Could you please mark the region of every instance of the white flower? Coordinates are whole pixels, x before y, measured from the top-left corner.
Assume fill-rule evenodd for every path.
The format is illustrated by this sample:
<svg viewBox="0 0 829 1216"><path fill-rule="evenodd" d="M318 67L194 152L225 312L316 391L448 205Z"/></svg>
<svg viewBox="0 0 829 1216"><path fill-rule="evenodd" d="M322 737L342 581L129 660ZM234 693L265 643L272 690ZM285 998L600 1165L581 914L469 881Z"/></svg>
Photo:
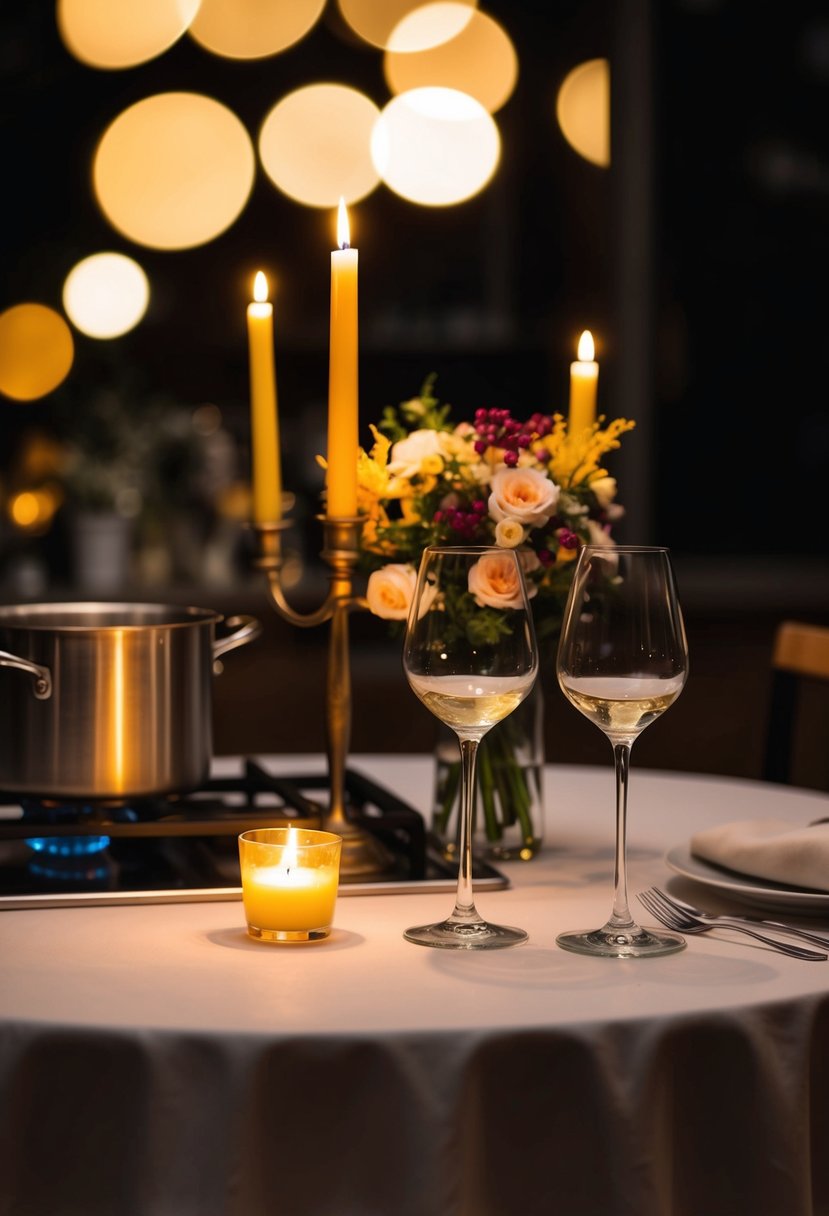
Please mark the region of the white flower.
<svg viewBox="0 0 829 1216"><path fill-rule="evenodd" d="M389 473L409 479L419 474L424 459L435 456L442 457L440 433L434 430L423 429L414 431L405 438L397 442L392 446L388 468Z"/></svg>
<svg viewBox="0 0 829 1216"><path fill-rule="evenodd" d="M515 548L523 542L525 533L524 527L517 520L507 518L499 521L496 526L495 533L495 543L499 546L506 548Z"/></svg>
<svg viewBox="0 0 829 1216"><path fill-rule="evenodd" d="M503 609L517 609L523 607L522 580L520 572L514 559L505 553L504 555L496 554L486 554L470 568L468 578L468 588L478 605ZM538 592L534 584L526 584L526 592L529 599Z"/></svg>
<svg viewBox="0 0 829 1216"><path fill-rule="evenodd" d="M562 490L557 504L559 513L570 517L586 515L589 511L588 506L579 502L574 496Z"/></svg>
<svg viewBox="0 0 829 1216"><path fill-rule="evenodd" d="M417 583L417 572L411 564L391 563L378 570L371 573L368 580L366 595L369 609L375 615L386 620L406 620ZM429 585L424 590L420 603L420 614L421 618L429 610L436 596L436 587Z"/></svg>
<svg viewBox="0 0 829 1216"><path fill-rule="evenodd" d="M461 423L452 431L438 431L438 441L441 454L446 458L454 459L460 464L472 464L477 463L479 459L472 442L476 434L474 430L469 424Z"/></svg>
<svg viewBox="0 0 829 1216"><path fill-rule="evenodd" d="M589 535L589 545L611 548L616 548L616 542L599 522L592 519L585 520Z"/></svg>
<svg viewBox="0 0 829 1216"><path fill-rule="evenodd" d="M496 522L507 518L515 520L527 527L544 526L555 512L560 489L546 474L534 469L515 468L499 471L492 477L492 492L489 499L489 514Z"/></svg>
<svg viewBox="0 0 829 1216"><path fill-rule="evenodd" d="M468 465L468 473L472 480L478 485L482 487L488 487L492 473L491 466L485 461L478 460L477 455L475 460Z"/></svg>

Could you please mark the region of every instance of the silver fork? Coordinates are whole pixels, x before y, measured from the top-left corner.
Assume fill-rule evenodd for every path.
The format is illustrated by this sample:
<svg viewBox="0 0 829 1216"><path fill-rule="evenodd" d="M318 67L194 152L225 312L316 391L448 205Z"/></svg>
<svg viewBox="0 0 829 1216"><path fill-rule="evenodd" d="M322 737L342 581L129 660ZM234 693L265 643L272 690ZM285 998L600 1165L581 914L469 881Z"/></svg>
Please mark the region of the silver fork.
<svg viewBox="0 0 829 1216"><path fill-rule="evenodd" d="M729 920L726 924L719 921L706 920L680 909L665 901L663 893L654 887L647 891L639 893L638 898L647 911L663 924L677 931L692 934L699 934L719 927L742 933L788 956L810 961L825 961L829 956L825 953L812 950L758 932L742 922Z"/></svg>
<svg viewBox="0 0 829 1216"><path fill-rule="evenodd" d="M685 913L698 917L703 920L715 922L721 925L729 924L748 925L757 929L768 928L806 941L823 948L829 948L829 936L820 934L787 924L764 918L741 916L734 914L714 914L695 907L656 888L651 889L667 904Z"/></svg>

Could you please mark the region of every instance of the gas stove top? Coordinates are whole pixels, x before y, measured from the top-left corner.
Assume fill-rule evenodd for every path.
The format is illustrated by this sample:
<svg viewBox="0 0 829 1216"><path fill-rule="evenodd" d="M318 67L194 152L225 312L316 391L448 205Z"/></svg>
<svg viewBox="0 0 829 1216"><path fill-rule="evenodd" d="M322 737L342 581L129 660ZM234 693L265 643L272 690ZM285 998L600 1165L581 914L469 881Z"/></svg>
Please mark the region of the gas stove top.
<svg viewBox="0 0 829 1216"><path fill-rule="evenodd" d="M201 789L185 794L143 798L124 803L57 803L0 793L0 910L22 908L229 900L241 898L237 834L256 827L294 825L320 828L328 789L325 774L274 775L259 761L245 759L237 776L212 776ZM341 875L340 895L455 889L458 863L447 861L427 831L421 814L361 772L348 769L345 782L349 816L374 835L384 847L389 868L368 877ZM477 889L508 887L508 879L482 859L474 859L473 876Z"/></svg>

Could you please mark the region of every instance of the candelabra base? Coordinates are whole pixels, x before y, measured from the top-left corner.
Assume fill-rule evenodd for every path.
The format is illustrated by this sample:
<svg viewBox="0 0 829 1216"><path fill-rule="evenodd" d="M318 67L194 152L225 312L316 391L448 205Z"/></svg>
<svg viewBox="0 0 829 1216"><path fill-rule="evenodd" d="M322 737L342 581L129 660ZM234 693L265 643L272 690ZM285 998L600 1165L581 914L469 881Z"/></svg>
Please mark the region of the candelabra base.
<svg viewBox="0 0 829 1216"><path fill-rule="evenodd" d="M326 824L326 829L340 834L343 839L340 863L340 878L346 880L374 876L392 869L394 860L391 854L378 839L366 830L348 821L332 824L329 820Z"/></svg>

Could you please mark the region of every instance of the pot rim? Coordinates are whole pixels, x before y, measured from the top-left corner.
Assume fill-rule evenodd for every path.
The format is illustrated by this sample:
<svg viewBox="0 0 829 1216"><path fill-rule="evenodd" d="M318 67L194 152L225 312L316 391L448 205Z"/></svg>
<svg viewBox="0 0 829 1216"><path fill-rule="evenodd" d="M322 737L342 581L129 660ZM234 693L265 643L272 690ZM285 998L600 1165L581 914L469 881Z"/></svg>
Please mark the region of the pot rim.
<svg viewBox="0 0 829 1216"><path fill-rule="evenodd" d="M135 631L190 628L194 625L215 624L225 619L223 614L214 610L199 607L147 602L107 601L82 601L76 602L25 604L0 607L0 627L29 631L48 632L88 633L114 629ZM117 620L106 623L85 623L79 619L60 621L61 613L77 618L85 615L103 617L108 615L128 617L140 613L165 619L150 619L141 621Z"/></svg>

